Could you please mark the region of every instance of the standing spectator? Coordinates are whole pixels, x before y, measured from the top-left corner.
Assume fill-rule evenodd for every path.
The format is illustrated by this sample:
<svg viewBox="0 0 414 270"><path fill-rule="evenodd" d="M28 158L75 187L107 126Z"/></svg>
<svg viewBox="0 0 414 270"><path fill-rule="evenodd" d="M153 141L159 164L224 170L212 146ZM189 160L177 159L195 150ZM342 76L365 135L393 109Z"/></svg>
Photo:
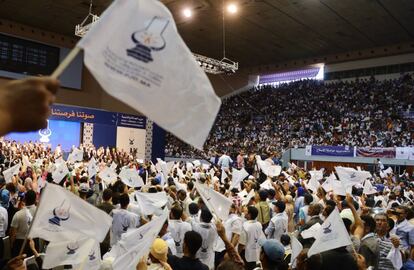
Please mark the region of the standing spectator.
<svg viewBox="0 0 414 270"><path fill-rule="evenodd" d="M265 233L266 234L268 239L274 239L280 242L280 239L283 234L287 233L288 229L288 218L285 212L285 208L286 206L284 202L280 200L273 203L274 207L274 210L276 214L270 221L269 226L266 228Z"/></svg>

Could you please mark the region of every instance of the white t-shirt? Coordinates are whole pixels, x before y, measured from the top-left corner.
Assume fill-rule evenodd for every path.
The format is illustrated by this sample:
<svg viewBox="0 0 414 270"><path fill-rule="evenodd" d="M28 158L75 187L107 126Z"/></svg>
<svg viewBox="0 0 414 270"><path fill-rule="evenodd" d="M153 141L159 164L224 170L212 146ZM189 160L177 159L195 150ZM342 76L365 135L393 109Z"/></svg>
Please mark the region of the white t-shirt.
<svg viewBox="0 0 414 270"><path fill-rule="evenodd" d="M260 239L265 238L265 236L262 230L262 226L260 222L256 221L250 221L243 222L243 230L240 239L239 243L245 245L245 258L247 262L258 262L260 259L260 252L261 250L258 242Z"/></svg>
<svg viewBox="0 0 414 270"><path fill-rule="evenodd" d="M175 244L176 256L181 258L183 255L183 249L184 237L186 232L191 231L192 227L189 223L181 221L182 220L169 220L168 227L168 229L172 238L173 239Z"/></svg>
<svg viewBox="0 0 414 270"><path fill-rule="evenodd" d="M6 209L4 207L0 206L0 237L5 237L8 225L8 213Z"/></svg>
<svg viewBox="0 0 414 270"><path fill-rule="evenodd" d="M228 219L224 222L225 232L226 230L226 236L229 241L231 241L232 237L233 234L237 234L240 235L242 231L242 226L243 222L241 218L237 215L235 214L231 214ZM225 245L221 238L218 236L214 247L214 251L219 252L223 252L221 251L225 250Z"/></svg>
<svg viewBox="0 0 414 270"><path fill-rule="evenodd" d="M111 213L112 218L113 216L112 227L112 235L110 243L112 247L114 245L120 240L123 233L127 232L127 230L132 228L136 228L140 226L140 217L136 214L124 209L114 209Z"/></svg>
<svg viewBox="0 0 414 270"><path fill-rule="evenodd" d="M217 232L215 226L210 223L199 222L201 223L192 222L192 229L200 234L203 240L201 247L197 253L196 257L203 263L207 265L210 269L214 269L214 262L215 254L213 249L217 236Z"/></svg>

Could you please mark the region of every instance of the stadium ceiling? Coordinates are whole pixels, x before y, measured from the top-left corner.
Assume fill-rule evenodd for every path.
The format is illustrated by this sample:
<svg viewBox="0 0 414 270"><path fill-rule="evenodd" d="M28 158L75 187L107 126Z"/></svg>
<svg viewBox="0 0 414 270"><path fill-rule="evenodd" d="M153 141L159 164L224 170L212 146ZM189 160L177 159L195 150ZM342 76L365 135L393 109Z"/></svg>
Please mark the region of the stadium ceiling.
<svg viewBox="0 0 414 270"><path fill-rule="evenodd" d="M236 14L226 15L226 56L239 62L242 67L252 66L305 58L414 41L414 0L232 0L224 0L225 3L233 2L238 4L239 8ZM222 0L162 0L172 12L176 20L179 31L193 52L221 60L222 54ZM73 37L75 25L80 23L88 13L89 0L0 0L0 18ZM108 0L93 0L93 12L99 15L112 1ZM192 18L185 18L182 12L185 7L193 8Z"/></svg>

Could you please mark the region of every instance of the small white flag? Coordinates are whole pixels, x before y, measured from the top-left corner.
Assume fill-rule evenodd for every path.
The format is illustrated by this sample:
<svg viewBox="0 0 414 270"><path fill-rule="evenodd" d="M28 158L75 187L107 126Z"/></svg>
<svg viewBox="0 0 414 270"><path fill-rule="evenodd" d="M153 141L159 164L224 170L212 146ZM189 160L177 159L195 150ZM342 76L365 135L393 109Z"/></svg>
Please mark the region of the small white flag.
<svg viewBox="0 0 414 270"><path fill-rule="evenodd" d="M140 208L142 213L145 215L151 215L158 212L161 208L167 204L168 200L168 198L165 192L149 193L139 192L135 192L135 197L136 201Z"/></svg>
<svg viewBox="0 0 414 270"><path fill-rule="evenodd" d="M105 167L104 169L99 172L98 176L108 185L116 181L118 176L115 172L115 171L109 168L110 167Z"/></svg>
<svg viewBox="0 0 414 270"><path fill-rule="evenodd" d="M224 220L226 220L229 216L229 211L232 204L232 201L228 198L222 194L206 186L204 186L198 183L195 183L195 186L201 198L211 212L211 213L216 215L219 219Z"/></svg>
<svg viewBox="0 0 414 270"><path fill-rule="evenodd" d="M106 92L144 114L162 127L187 143L201 150L207 137L221 105L221 101L215 93L206 75L196 61L193 55L179 35L172 15L161 1L151 0L118 0L113 2L100 18L97 24L89 30L85 37L80 40L77 46L83 48L85 65Z"/></svg>
<svg viewBox="0 0 414 270"><path fill-rule="evenodd" d="M325 181L322 185L322 186L326 192L331 192L329 191L333 190L333 184L334 182L332 181L336 181L336 177L334 173L331 173L331 174Z"/></svg>
<svg viewBox="0 0 414 270"><path fill-rule="evenodd" d="M198 160L194 160L193 163L195 167L200 167L201 166L201 162Z"/></svg>
<svg viewBox="0 0 414 270"><path fill-rule="evenodd" d="M302 231L301 234L302 238L304 239L315 238L315 237L317 233L320 229L322 224L316 223L315 224L311 226L311 227L307 229Z"/></svg>
<svg viewBox="0 0 414 270"><path fill-rule="evenodd" d="M318 181L323 179L323 172L324 170L322 169L320 170L313 170L309 171L310 176L311 174L311 179L314 179Z"/></svg>
<svg viewBox="0 0 414 270"><path fill-rule="evenodd" d="M88 165L88 176L91 178L97 174L98 169L96 163L96 161L94 157L92 157L89 162Z"/></svg>
<svg viewBox="0 0 414 270"><path fill-rule="evenodd" d="M55 165L58 166L60 164L65 163L64 159L61 157L59 157L59 158L55 160Z"/></svg>
<svg viewBox="0 0 414 270"><path fill-rule="evenodd" d="M308 258L315 254L340 247L347 246L353 244L347 231L337 208L336 207L324 222L315 237L315 241L311 247L308 251Z"/></svg>
<svg viewBox="0 0 414 270"><path fill-rule="evenodd" d="M144 183L142 178L141 178L136 170L132 168L123 168L120 173L119 176L123 183L130 187L139 187L144 186Z"/></svg>
<svg viewBox="0 0 414 270"><path fill-rule="evenodd" d="M395 269L401 269L403 265L402 255L399 249L398 249L393 246L392 247L386 258L392 263Z"/></svg>
<svg viewBox="0 0 414 270"><path fill-rule="evenodd" d="M234 168L232 170L232 182L230 188L230 189L235 187L238 188L240 187L240 183L249 175L245 169L243 168L239 170L238 170Z"/></svg>
<svg viewBox="0 0 414 270"><path fill-rule="evenodd" d="M52 173L52 177L54 182L58 184L69 174L69 170L65 162L57 164L55 169Z"/></svg>
<svg viewBox="0 0 414 270"><path fill-rule="evenodd" d="M183 172L180 168L177 168L177 174L180 179L185 179L185 176Z"/></svg>
<svg viewBox="0 0 414 270"><path fill-rule="evenodd" d="M114 171L114 173L117 167L117 165L113 160L110 166L110 169Z"/></svg>
<svg viewBox="0 0 414 270"><path fill-rule="evenodd" d="M72 152L69 155L67 161L69 163L81 162L83 159L83 151L77 148L74 148Z"/></svg>
<svg viewBox="0 0 414 270"><path fill-rule="evenodd" d="M260 183L260 187L267 190L273 189L274 191L274 187L273 187L271 179L266 179L261 185Z"/></svg>
<svg viewBox="0 0 414 270"><path fill-rule="evenodd" d="M25 155L23 155L22 159L23 165L25 168L30 167L32 166L31 162L30 162L28 157Z"/></svg>
<svg viewBox="0 0 414 270"><path fill-rule="evenodd" d="M303 247L302 245L295 236L291 236L291 259L290 261L291 267L289 268L294 269L296 268L296 258L299 256L303 249ZM318 222L317 224L319 224Z"/></svg>
<svg viewBox="0 0 414 270"><path fill-rule="evenodd" d="M192 172L192 171L194 167L194 166L191 162L187 162L186 165L186 170Z"/></svg>
<svg viewBox="0 0 414 270"><path fill-rule="evenodd" d="M59 241L63 238L68 239L72 239L79 235L83 235L97 240L102 243L112 223L112 218L103 211L95 207L74 194L55 184L47 184L42 193L40 203L29 234L29 238L34 238L39 237L49 241Z"/></svg>
<svg viewBox="0 0 414 270"><path fill-rule="evenodd" d="M367 179L367 181L366 179L364 185L363 189L363 193L369 195L377 193L377 191L372 185L371 181Z"/></svg>
<svg viewBox="0 0 414 270"><path fill-rule="evenodd" d="M308 181L307 186L307 188L313 191L314 195L320 186L320 183L319 182L315 177L310 177L312 178Z"/></svg>
<svg viewBox="0 0 414 270"><path fill-rule="evenodd" d="M14 175L18 175L19 172L21 167L21 164L19 163L4 171L3 170L3 175L5 179L6 183L12 182L12 179Z"/></svg>
<svg viewBox="0 0 414 270"><path fill-rule="evenodd" d="M95 241L95 245L90 251L85 261L77 265L72 265L73 269L78 270L88 269L89 270L100 270L101 268L101 255L99 243Z"/></svg>
<svg viewBox="0 0 414 270"><path fill-rule="evenodd" d="M241 203L243 206L248 204L254 196L255 194L253 188L247 195L247 191L245 195L241 196L240 194L242 194L243 190L239 195L241 199Z"/></svg>
<svg viewBox="0 0 414 270"><path fill-rule="evenodd" d="M93 249L96 245L97 241L91 238L85 238L77 240L65 240L53 241L48 244L42 266L43 269L50 269L60 265L74 265L82 263L88 259L88 255Z"/></svg>

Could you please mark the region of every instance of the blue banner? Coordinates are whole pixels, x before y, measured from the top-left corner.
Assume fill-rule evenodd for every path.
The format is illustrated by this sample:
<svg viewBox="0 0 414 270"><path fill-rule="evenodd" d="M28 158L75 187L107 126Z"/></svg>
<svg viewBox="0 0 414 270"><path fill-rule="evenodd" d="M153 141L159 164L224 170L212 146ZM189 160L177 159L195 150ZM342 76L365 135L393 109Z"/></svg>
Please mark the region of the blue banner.
<svg viewBox="0 0 414 270"><path fill-rule="evenodd" d="M73 106L61 105L51 105L51 114L49 119L54 120L59 120L77 122L84 122L88 123L108 125L129 127L133 128L146 129L146 119L144 116L140 116L128 114L111 112L102 110L87 108Z"/></svg>
<svg viewBox="0 0 414 270"><path fill-rule="evenodd" d="M354 157L354 147L344 146L316 146L312 145L311 155L320 156L335 156L350 157Z"/></svg>

